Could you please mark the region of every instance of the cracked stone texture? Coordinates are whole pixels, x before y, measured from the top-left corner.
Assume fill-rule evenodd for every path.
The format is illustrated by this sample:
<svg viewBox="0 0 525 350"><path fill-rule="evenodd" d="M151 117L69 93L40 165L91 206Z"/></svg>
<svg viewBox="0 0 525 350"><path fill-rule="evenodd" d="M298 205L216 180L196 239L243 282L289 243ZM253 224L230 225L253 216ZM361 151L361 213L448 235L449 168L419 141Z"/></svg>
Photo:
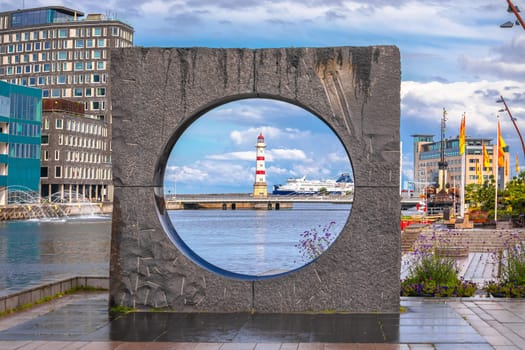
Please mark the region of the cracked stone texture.
<svg viewBox="0 0 525 350"><path fill-rule="evenodd" d="M184 311L203 311L226 312L252 310L262 312L342 311L357 312L399 312L400 242L399 212L400 106L400 65L399 50L393 46L369 47L286 48L274 49L144 48L137 47L111 50L111 81L113 120L113 171L115 190L110 267L110 304L127 306L141 309L153 307ZM167 216L162 197L163 171L173 145L188 126L204 113L222 104L239 99L256 97L273 98L293 103L313 113L330 125L345 147L352 163L355 182L355 198L350 218L336 241L322 257L304 268L281 277L251 281L227 277L206 270L183 253Z"/></svg>

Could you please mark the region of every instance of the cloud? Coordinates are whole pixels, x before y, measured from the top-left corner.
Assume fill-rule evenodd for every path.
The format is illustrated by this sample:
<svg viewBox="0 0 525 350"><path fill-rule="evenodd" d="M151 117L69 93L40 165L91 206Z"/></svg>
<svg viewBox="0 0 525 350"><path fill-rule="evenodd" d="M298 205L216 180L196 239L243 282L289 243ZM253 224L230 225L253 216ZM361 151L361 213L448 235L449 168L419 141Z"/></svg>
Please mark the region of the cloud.
<svg viewBox="0 0 525 350"><path fill-rule="evenodd" d="M511 105L512 112L525 113L525 101L522 97L525 90L525 82L508 80L492 81L483 80L473 82L454 82L450 83L432 82L426 83L411 81L402 82L401 95L402 122L411 128L420 127L424 130L433 127L438 134L443 107L447 110L447 125L448 135L456 135L451 130L459 130L459 123L462 115L466 112L468 127L467 134L480 136L494 131L498 110L504 106L495 102L502 94ZM513 128L509 123L501 124L503 128ZM501 116L506 118L505 112Z"/></svg>
<svg viewBox="0 0 525 350"><path fill-rule="evenodd" d="M255 159L255 151L239 151L237 152L233 152L221 154L216 154L207 156L204 158L211 160L233 160L254 161Z"/></svg>
<svg viewBox="0 0 525 350"><path fill-rule="evenodd" d="M165 178L167 181L174 182L205 181L208 177L208 173L200 168L196 168L187 166L178 167L180 166L168 166L166 169Z"/></svg>
<svg viewBox="0 0 525 350"><path fill-rule="evenodd" d="M331 163L347 163L348 161L348 157L346 154L342 154L333 152L326 155L326 159Z"/></svg>
<svg viewBox="0 0 525 350"><path fill-rule="evenodd" d="M251 144L254 146L258 135L262 133L265 139L276 140L282 140L284 139L289 141L308 137L311 133L308 131L303 131L298 129L292 128L279 128L271 126L263 126L255 128L250 128L243 130L233 130L230 134L230 138L236 145Z"/></svg>
<svg viewBox="0 0 525 350"><path fill-rule="evenodd" d="M272 150L268 150L267 154L271 157L271 160L286 160L303 161L308 159L303 150L297 149L270 149Z"/></svg>
<svg viewBox="0 0 525 350"><path fill-rule="evenodd" d="M490 50L492 54L482 58L464 55L459 56L458 61L461 68L468 72L485 76L488 75L505 79L525 79L525 62L522 60L525 55L525 34L521 34L513 38L509 41L498 47L494 47Z"/></svg>

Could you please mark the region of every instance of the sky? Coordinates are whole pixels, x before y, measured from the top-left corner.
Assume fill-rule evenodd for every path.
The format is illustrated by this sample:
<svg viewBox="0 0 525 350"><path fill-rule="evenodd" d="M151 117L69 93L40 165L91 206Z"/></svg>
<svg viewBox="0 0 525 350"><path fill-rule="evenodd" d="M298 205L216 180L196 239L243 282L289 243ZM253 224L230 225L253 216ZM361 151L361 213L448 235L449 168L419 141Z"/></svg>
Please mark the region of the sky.
<svg viewBox="0 0 525 350"><path fill-rule="evenodd" d="M401 94L401 133L403 161L403 184L412 179L412 134L434 134L439 141L442 110L448 110L446 137L458 136L461 116L466 113L466 136L495 138L498 113L500 117L503 136L510 148L512 164L517 153L521 165L525 167L525 160L518 135L508 115L496 101L500 95L504 97L520 129L525 127L525 30L520 27L504 29L498 26L507 21L515 21L514 14L508 13L506 0L378 0L356 1L334 0L115 0L100 1L82 0L0 0L0 11L41 6L59 5L81 10L86 13L104 13L132 25L135 30L134 42L136 46L187 47L201 46L222 48L237 47L253 48L394 45L400 48L402 77ZM259 100L245 101L223 106L209 115L205 115L197 122L204 123L206 118L219 134L205 138L197 125L187 130L176 145L166 172L165 185L173 192L250 192L253 185L255 163L248 159L255 154L256 135L262 131L267 142L269 187L276 183L283 183L287 177L334 178L345 169L345 153L335 137L320 148L317 140L327 140L327 131L312 117L290 105L280 105ZM193 140L202 140L193 157L176 156L178 149L194 149ZM272 115L277 107L282 114L290 114L285 123ZM513 0L514 4L525 9L525 0ZM303 121L299 122L292 115L302 115Z"/></svg>

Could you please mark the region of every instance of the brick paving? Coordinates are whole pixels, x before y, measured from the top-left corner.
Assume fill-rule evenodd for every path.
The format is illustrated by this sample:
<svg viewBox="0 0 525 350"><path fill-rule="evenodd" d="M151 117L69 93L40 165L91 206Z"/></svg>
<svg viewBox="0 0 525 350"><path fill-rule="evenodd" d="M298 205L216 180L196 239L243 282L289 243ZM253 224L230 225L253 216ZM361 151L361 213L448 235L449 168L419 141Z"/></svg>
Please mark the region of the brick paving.
<svg viewBox="0 0 525 350"><path fill-rule="evenodd" d="M68 296L23 312L0 318L0 350L10 349L120 349L240 350L296 350L397 349L525 349L525 300L484 298L442 299L401 298L401 303L407 311L400 314L384 315L297 315L265 315L254 317L247 314L229 315L209 314L196 316L178 313L135 312L113 320L107 316L107 293L91 293Z"/></svg>

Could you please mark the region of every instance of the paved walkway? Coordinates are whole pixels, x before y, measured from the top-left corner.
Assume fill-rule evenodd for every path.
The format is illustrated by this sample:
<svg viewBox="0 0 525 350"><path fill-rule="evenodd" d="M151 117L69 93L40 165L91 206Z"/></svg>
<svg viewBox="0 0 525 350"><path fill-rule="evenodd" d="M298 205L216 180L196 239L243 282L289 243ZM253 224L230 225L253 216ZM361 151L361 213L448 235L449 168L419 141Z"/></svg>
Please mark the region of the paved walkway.
<svg viewBox="0 0 525 350"><path fill-rule="evenodd" d="M10 349L120 349L239 350L296 350L397 349L525 349L525 300L491 299L487 298L441 299L402 298L401 303L408 311L400 314L325 314L321 315L301 314L250 314L246 313L228 314L196 314L149 312L132 313L110 320L107 311L107 293L94 293L68 296L11 316L0 318L0 350Z"/></svg>

